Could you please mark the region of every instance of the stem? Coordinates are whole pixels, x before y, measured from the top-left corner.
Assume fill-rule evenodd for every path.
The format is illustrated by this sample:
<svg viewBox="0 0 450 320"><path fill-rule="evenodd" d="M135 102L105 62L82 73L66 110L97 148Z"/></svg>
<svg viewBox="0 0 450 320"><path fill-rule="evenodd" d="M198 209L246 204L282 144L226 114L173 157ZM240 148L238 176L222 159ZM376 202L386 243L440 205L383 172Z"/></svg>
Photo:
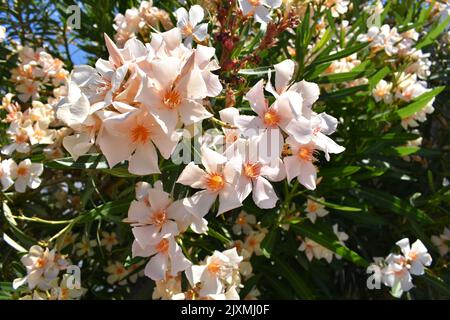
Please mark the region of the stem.
<svg viewBox="0 0 450 320"><path fill-rule="evenodd" d="M36 217L32 217L32 218L24 216L13 216L14 220L15 219L26 221L29 221L47 224L55 225L62 224L66 224L71 223L75 220L74 219L66 220L59 220L55 221L47 220Z"/></svg>

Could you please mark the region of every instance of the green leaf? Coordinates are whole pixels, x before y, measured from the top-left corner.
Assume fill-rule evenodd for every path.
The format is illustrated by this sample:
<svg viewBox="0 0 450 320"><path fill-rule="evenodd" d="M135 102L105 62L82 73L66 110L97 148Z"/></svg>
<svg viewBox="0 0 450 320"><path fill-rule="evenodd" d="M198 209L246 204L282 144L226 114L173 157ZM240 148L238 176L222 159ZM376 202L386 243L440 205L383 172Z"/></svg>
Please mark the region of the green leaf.
<svg viewBox="0 0 450 320"><path fill-rule="evenodd" d="M450 285L446 283L441 279L438 277L434 275L428 270L427 269L425 274L421 276L421 278L445 295L445 296L450 297Z"/></svg>
<svg viewBox="0 0 450 320"><path fill-rule="evenodd" d="M450 23L450 17L447 17L444 21L438 24L436 24L416 46L417 49L420 49L429 45L433 43L439 36L448 26Z"/></svg>
<svg viewBox="0 0 450 320"><path fill-rule="evenodd" d="M311 64L313 65L322 64L322 63L334 61L351 55L354 53L358 52L363 49L369 45L368 41L367 43L361 43L349 48L347 48L336 53L330 55L326 57L320 58L316 60Z"/></svg>
<svg viewBox="0 0 450 320"><path fill-rule="evenodd" d="M415 101L404 107L396 111L394 114L402 119L406 118L410 116L423 109L431 100L445 89L445 86L442 86L435 88L432 90L423 94L417 98L416 97Z"/></svg>
<svg viewBox="0 0 450 320"><path fill-rule="evenodd" d="M317 83L338 83L350 81L364 77L365 77L374 73L375 71L371 69L367 70L357 71L355 71L326 75L313 79L310 80Z"/></svg>
<svg viewBox="0 0 450 320"><path fill-rule="evenodd" d="M136 178L137 176L133 174L129 173L128 169L123 167L114 167L116 168L108 169L101 169L102 172L109 174L116 177L125 178Z"/></svg>
<svg viewBox="0 0 450 320"><path fill-rule="evenodd" d="M279 237L278 229L274 226L273 226L270 232L265 236L260 245L262 252L265 257L270 258L276 243Z"/></svg>
<svg viewBox="0 0 450 320"><path fill-rule="evenodd" d="M310 198L310 199L329 208L340 211L354 212L358 212L363 210L361 208L346 206L335 204L325 201L323 201L317 198L310 196L307 197Z"/></svg>
<svg viewBox="0 0 450 320"><path fill-rule="evenodd" d="M362 168L358 166L346 166L344 167L338 167L330 168L320 169L319 174L320 176L327 177L343 177L352 175L357 172Z"/></svg>
<svg viewBox="0 0 450 320"><path fill-rule="evenodd" d="M280 275L290 282L291 286L295 291L299 298L310 300L314 299L314 296L310 288L306 284L303 279L299 276L299 272L295 270L286 262L280 257L274 255L271 259L275 262L275 266L279 269Z"/></svg>
<svg viewBox="0 0 450 320"><path fill-rule="evenodd" d="M390 73L390 68L387 66L385 66L371 77L369 80L369 89L371 92L373 88L375 88L379 81L383 79L384 77Z"/></svg>
<svg viewBox="0 0 450 320"><path fill-rule="evenodd" d="M310 239L330 250L339 255L345 259L359 266L363 267L367 267L370 263L367 261L358 254L350 249L342 245L337 239L335 235L329 232L324 232L324 230L319 230L319 227L316 225L312 225L305 223L301 224L291 225L291 228L301 235Z"/></svg>
<svg viewBox="0 0 450 320"><path fill-rule="evenodd" d="M369 188L366 188L357 190L357 194L364 198L368 201L374 206L380 208L388 210L399 215L407 217L412 219L420 223L427 224L433 223L433 220L423 211L417 208L413 207L407 202L403 200L398 197L384 192Z"/></svg>
<svg viewBox="0 0 450 320"><path fill-rule="evenodd" d="M132 199L126 198L120 200L108 202L101 205L81 215L80 219L77 220L77 223L84 223L95 220L101 218L112 220L116 222L122 222L118 217L114 218L114 216L120 215L121 216L125 215L128 211L129 206Z"/></svg>
<svg viewBox="0 0 450 320"><path fill-rule="evenodd" d="M274 69L272 69L269 67L258 67L256 68L246 69L242 69L237 72L240 74L245 75L249 75L264 76L272 72L274 72Z"/></svg>
<svg viewBox="0 0 450 320"><path fill-rule="evenodd" d="M319 100L325 101L329 100L333 100L347 97L352 95L360 91L362 91L367 92L368 86L369 85L358 85L360 86L356 86L342 89L334 91L329 93L323 94L319 97Z"/></svg>
<svg viewBox="0 0 450 320"><path fill-rule="evenodd" d="M233 241L224 235L213 229L211 228L213 227L209 226L208 229L207 233L208 235L217 239L225 245L229 245Z"/></svg>
<svg viewBox="0 0 450 320"><path fill-rule="evenodd" d="M392 147L388 149L388 150L384 152L387 155L393 155L402 157L416 153L421 149L420 147L410 146L403 146L399 147Z"/></svg>
<svg viewBox="0 0 450 320"><path fill-rule="evenodd" d="M109 167L105 159L102 155L98 154L90 154L88 155L84 155L79 157L76 162L72 157L70 157L53 160L49 162L45 163L45 166L49 168L60 169L108 169Z"/></svg>

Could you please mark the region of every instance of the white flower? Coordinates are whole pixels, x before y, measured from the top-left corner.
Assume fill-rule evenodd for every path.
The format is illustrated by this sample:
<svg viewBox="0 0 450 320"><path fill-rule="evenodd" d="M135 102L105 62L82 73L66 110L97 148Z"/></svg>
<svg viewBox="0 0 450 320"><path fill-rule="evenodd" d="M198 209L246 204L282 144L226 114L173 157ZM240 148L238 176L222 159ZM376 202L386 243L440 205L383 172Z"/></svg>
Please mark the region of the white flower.
<svg viewBox="0 0 450 320"><path fill-rule="evenodd" d="M89 240L88 236L83 236L80 242L79 242L74 245L74 249L77 256L85 256L85 255L89 256L93 256L94 252L93 248L97 246L97 241L95 240Z"/></svg>
<svg viewBox="0 0 450 320"><path fill-rule="evenodd" d="M22 257L21 260L26 269L27 275L23 278L14 279L13 286L15 289L26 283L27 283L30 290L34 289L36 287L42 290L48 290L51 286L51 282L56 279L60 270L65 269L67 265L67 261L63 257L56 253L55 249L49 250L48 248L44 249L37 245L35 245L30 248L29 253Z"/></svg>
<svg viewBox="0 0 450 320"><path fill-rule="evenodd" d="M263 253L262 252L260 245L262 241L265 237L267 233L267 229L263 229L259 231L254 231L249 234L245 239L245 241L242 250L242 255L246 257L244 258L248 258L253 254L259 256Z"/></svg>
<svg viewBox="0 0 450 320"><path fill-rule="evenodd" d="M236 247L222 252L216 251L215 250L212 256L207 257L205 263L201 265L194 265L186 270L186 275L190 283L193 287L200 283L201 283L201 288L199 291L200 296L217 295L225 293L226 286L232 287L238 281L239 271L239 264L242 260L242 257L237 254Z"/></svg>
<svg viewBox="0 0 450 320"><path fill-rule="evenodd" d="M184 231L191 222L189 213L184 207L181 200L175 201L171 199L170 194L158 188L148 188L146 191L147 194L145 198L137 201L132 201L128 213L128 218L123 221L128 222L133 226L132 232L135 238L140 247L144 248L148 245L160 241L166 234L177 235Z"/></svg>
<svg viewBox="0 0 450 320"><path fill-rule="evenodd" d="M393 100L393 96L391 92L393 84L384 80L380 80L372 91L372 93L376 102L378 102L382 100L387 104L391 104Z"/></svg>
<svg viewBox="0 0 450 320"><path fill-rule="evenodd" d="M241 206L243 206L236 191L235 186L237 175L240 169L239 163L230 161L224 156L206 147L201 147L201 160L205 170L196 165L192 162L187 165L176 182L198 189L202 189L189 198L184 199L183 203L189 212L201 219L205 216L215 201L219 196L219 202L218 215ZM206 231L206 226L202 226L201 231Z"/></svg>
<svg viewBox="0 0 450 320"><path fill-rule="evenodd" d="M161 240L152 243L143 248L137 248L138 243L133 243L133 255L136 256L151 257L144 270L145 275L155 281L166 279L168 275L175 276L180 272L191 266L191 262L185 258L181 248L177 243L172 234L165 234Z"/></svg>
<svg viewBox="0 0 450 320"><path fill-rule="evenodd" d="M282 0L239 0L239 5L242 11L243 15L253 15L256 21L262 23L266 24L271 20L270 15L270 9L278 8L282 4Z"/></svg>
<svg viewBox="0 0 450 320"><path fill-rule="evenodd" d="M232 228L233 232L237 235L243 234L242 233L242 232L247 235L251 233L252 229L251 225L253 225L256 223L256 219L254 215L248 214L246 212L242 211L238 216Z"/></svg>
<svg viewBox="0 0 450 320"><path fill-rule="evenodd" d="M408 270L404 264L404 257L400 255L390 254L386 259L387 266L382 269L383 281L385 285L394 288L400 285L402 291L406 292L414 287L411 275Z"/></svg>
<svg viewBox="0 0 450 320"><path fill-rule="evenodd" d="M105 231L102 231L101 234L102 234L101 245L105 247L108 251L111 251L113 246L117 245L119 243L117 237L116 233L114 232L109 233Z"/></svg>
<svg viewBox="0 0 450 320"><path fill-rule="evenodd" d="M105 271L109 274L107 277L107 283L112 284L113 284L122 280L128 275L128 273L126 269L122 263L118 261L111 263L103 270Z"/></svg>
<svg viewBox="0 0 450 320"><path fill-rule="evenodd" d="M409 238L405 238L395 243L400 247L403 254L406 260L406 266L411 274L416 275L423 275L425 271L423 267L431 265L432 259L426 248L420 240L416 240L410 247Z"/></svg>
<svg viewBox="0 0 450 320"><path fill-rule="evenodd" d="M260 136L253 136L246 140L240 139L227 149L226 153L231 160L240 163L240 167L238 179L236 185L236 190L242 203L252 192L253 200L257 206L263 209L267 209L275 207L278 198L272 185L269 181L280 181L285 178L284 168L279 154L274 154L272 149L270 148L271 142L264 139L269 136L262 135Z"/></svg>
<svg viewBox="0 0 450 320"><path fill-rule="evenodd" d="M15 181L14 185L16 191L21 193L25 192L27 186L32 189L35 189L39 187L41 183L41 179L39 177L43 171L43 163L32 163L30 159L26 159L22 161L17 165L13 164L11 168L11 176Z"/></svg>
<svg viewBox="0 0 450 320"><path fill-rule="evenodd" d="M16 166L16 164L13 159L8 159L6 160L2 160L0 164L0 182L2 186L2 191L3 191L7 190L10 186L14 184L14 182L12 178L11 169L12 168Z"/></svg>
<svg viewBox="0 0 450 320"><path fill-rule="evenodd" d="M206 23L198 24L203 20L204 16L204 11L201 6L195 5L190 8L188 13L186 9L182 7L177 9L175 13L177 18L177 26L180 30L182 34L185 39L185 45L190 46L193 39L196 41L201 42L205 40L207 36L208 32L208 24Z"/></svg>
<svg viewBox="0 0 450 320"><path fill-rule="evenodd" d="M440 236L432 235L431 240L436 247L438 247L440 255L444 256L449 252L450 234L450 230L449 228L445 228L443 232Z"/></svg>
<svg viewBox="0 0 450 320"><path fill-rule="evenodd" d="M329 212L325 209L325 206L315 201L308 199L307 202L305 211L307 212L307 216L313 224L316 221L317 217L322 217L326 216ZM323 200L325 199L321 198L318 200L325 201Z"/></svg>
<svg viewBox="0 0 450 320"><path fill-rule="evenodd" d="M26 129L22 127L22 123L19 121L13 121L10 126L6 131L12 143L3 147L1 152L6 155L11 155L15 151L22 153L27 153L30 151L29 138Z"/></svg>

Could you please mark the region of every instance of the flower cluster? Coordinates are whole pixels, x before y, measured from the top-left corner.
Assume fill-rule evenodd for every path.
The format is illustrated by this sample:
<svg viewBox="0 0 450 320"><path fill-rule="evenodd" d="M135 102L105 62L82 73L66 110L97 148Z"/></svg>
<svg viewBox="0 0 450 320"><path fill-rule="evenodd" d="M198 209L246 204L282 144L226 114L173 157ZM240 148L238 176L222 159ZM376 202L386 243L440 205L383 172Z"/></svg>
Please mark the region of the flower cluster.
<svg viewBox="0 0 450 320"><path fill-rule="evenodd" d="M313 258L319 260L323 258L329 263L331 263L334 256L338 261L342 257L327 248L326 248L314 241L306 237L302 241L301 246L297 249L304 252L309 261L313 261ZM345 232L340 232L336 223L333 227L333 231L339 243L343 245L345 244L349 237Z"/></svg>
<svg viewBox="0 0 450 320"><path fill-rule="evenodd" d="M56 125L54 108L48 104L44 104L39 101L33 101L30 107L23 111L18 103L12 101L12 95L8 95L3 99L3 103L0 108L5 109L8 113L6 117L6 122L9 122L9 127L6 132L11 143L6 145L1 149L2 154L10 156L17 152L21 154L30 154L33 146L46 145L45 151L49 157L57 157L64 154L60 147L61 136L67 133L67 128L63 128L56 130L51 127Z"/></svg>
<svg viewBox="0 0 450 320"><path fill-rule="evenodd" d="M75 281L69 283L70 279L67 274L60 275L61 271L66 270L70 263L65 256L58 253L55 249L49 250L48 248L44 249L38 245L34 245L30 249L28 253L21 258L21 262L25 266L27 274L25 277L15 279L12 286L16 289L26 284L31 295L26 295L20 299L47 300L66 300L79 299L84 291L81 287L79 282Z"/></svg>
<svg viewBox="0 0 450 320"><path fill-rule="evenodd" d="M415 46L419 38L419 34L413 29L400 33L395 29L386 24L380 27L374 26L369 29L367 34L358 35L358 41L369 42L369 46L373 54L382 51L387 55L386 60L399 65L406 64L404 71L396 72L393 77L392 81L380 80L372 91L373 96L376 102L382 101L387 104L393 104L394 102L401 105L412 101L430 90L424 80L430 75L430 69L431 63L429 59L429 55L420 50L416 49ZM426 121L426 116L434 111L433 104L434 98L412 116L402 119L402 124L405 129L409 127L415 128L422 122Z"/></svg>
<svg viewBox="0 0 450 320"><path fill-rule="evenodd" d="M118 13L114 19L115 39L120 47L130 39L135 38L137 34L142 33L143 35L148 34L150 27L157 28L160 24L167 30L173 27L169 14L165 11L156 7L154 7L152 1L141 1L139 8L131 8L126 10L125 14Z"/></svg>
<svg viewBox="0 0 450 320"><path fill-rule="evenodd" d="M59 94L59 87L65 84L68 75L68 71L64 69L63 62L59 59L52 56L42 48L34 49L26 46L24 47L19 47L17 50L19 54L19 59L20 65L11 71L11 79L15 85L18 93L19 91L18 97L21 101L26 102L30 100L37 100L40 96L40 91L49 86L56 87L54 91L55 96ZM47 102L52 103L51 99Z"/></svg>
<svg viewBox="0 0 450 320"><path fill-rule="evenodd" d="M382 267L381 272L381 277L383 282L386 286L390 287L399 292L406 292L413 288L412 275L422 275L426 272L424 267L431 265L432 259L427 249L419 239L411 245L408 238L405 238L395 243L401 250L401 254L390 253L385 259L376 259L376 265Z"/></svg>
<svg viewBox="0 0 450 320"><path fill-rule="evenodd" d="M70 77L68 94L58 105L57 116L76 132L64 138L63 145L75 159L87 152L96 143L112 167L125 160L129 160L129 172L139 175L159 173L157 148L165 160L171 156L181 136L176 130L181 124L190 125L212 116L202 104L202 99L217 96L222 88L217 76L211 73L219 67L212 59L215 49L203 46L192 49L183 45L180 30L176 28L160 34L153 34L151 43L146 46L136 39L128 40L124 48L120 49L106 36L106 42L110 55L109 60L99 59L95 68L88 66L76 66ZM115 148L119 144L124 148Z"/></svg>

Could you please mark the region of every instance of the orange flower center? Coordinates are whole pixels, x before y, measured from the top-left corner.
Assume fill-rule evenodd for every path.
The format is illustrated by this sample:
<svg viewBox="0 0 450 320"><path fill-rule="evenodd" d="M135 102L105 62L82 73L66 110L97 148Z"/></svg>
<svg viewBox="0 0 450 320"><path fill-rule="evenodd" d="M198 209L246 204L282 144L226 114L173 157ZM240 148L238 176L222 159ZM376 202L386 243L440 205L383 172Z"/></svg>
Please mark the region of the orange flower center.
<svg viewBox="0 0 450 320"><path fill-rule="evenodd" d="M28 138L28 135L25 133L20 133L15 136L15 139L16 143L23 143L27 142Z"/></svg>
<svg viewBox="0 0 450 320"><path fill-rule="evenodd" d="M311 201L308 205L308 211L311 212L315 212L317 211L317 207L316 203L312 202Z"/></svg>
<svg viewBox="0 0 450 320"><path fill-rule="evenodd" d="M246 224L246 220L244 216L239 216L237 220L237 224L242 225Z"/></svg>
<svg viewBox="0 0 450 320"><path fill-rule="evenodd" d="M167 218L166 211L162 209L154 213L151 219L152 224L153 224L160 228L164 225L167 220Z"/></svg>
<svg viewBox="0 0 450 320"><path fill-rule="evenodd" d="M313 155L314 149L313 149L306 147L300 147L297 155L300 160L312 162L314 159Z"/></svg>
<svg viewBox="0 0 450 320"><path fill-rule="evenodd" d="M248 0L249 3L254 7L259 6L261 4L261 0Z"/></svg>
<svg viewBox="0 0 450 320"><path fill-rule="evenodd" d="M280 121L280 117L279 116L274 110L269 110L264 114L263 121L265 125L270 127L274 127L278 125Z"/></svg>
<svg viewBox="0 0 450 320"><path fill-rule="evenodd" d="M250 178L255 178L259 176L260 175L261 165L258 163L248 163L244 165L244 175Z"/></svg>
<svg viewBox="0 0 450 320"><path fill-rule="evenodd" d="M224 187L225 183L225 181L223 175L219 173L211 173L207 178L207 183L206 181L207 188L211 191L216 192L220 190Z"/></svg>
<svg viewBox="0 0 450 320"><path fill-rule="evenodd" d="M121 266L118 266L116 269L116 274L119 275L123 275L121 274L125 273L125 268Z"/></svg>
<svg viewBox="0 0 450 320"><path fill-rule="evenodd" d="M255 238L251 237L248 239L248 245L251 247L255 247L258 243L258 242Z"/></svg>
<svg viewBox="0 0 450 320"><path fill-rule="evenodd" d="M211 273L215 274L219 273L220 269L220 264L214 261L212 262L208 265L208 269Z"/></svg>
<svg viewBox="0 0 450 320"><path fill-rule="evenodd" d="M17 175L22 176L26 176L28 172L28 168L26 167L19 167L17 170Z"/></svg>
<svg viewBox="0 0 450 320"><path fill-rule="evenodd" d="M35 266L38 268L43 268L46 264L46 259L42 258L39 258L36 262Z"/></svg>
<svg viewBox="0 0 450 320"><path fill-rule="evenodd" d="M170 109L174 109L178 107L181 102L181 98L179 93L177 91L173 90L167 90L164 94L163 99L163 103L166 107Z"/></svg>
<svg viewBox="0 0 450 320"><path fill-rule="evenodd" d="M42 130L38 130L34 131L33 135L34 137L37 141L41 141L44 137L45 136L45 132Z"/></svg>
<svg viewBox="0 0 450 320"><path fill-rule="evenodd" d="M157 252L166 254L168 252L169 246L169 241L166 239L162 239L156 246L156 248L155 248Z"/></svg>
<svg viewBox="0 0 450 320"><path fill-rule="evenodd" d="M131 131L131 139L133 143L140 143L144 144L145 143L149 140L150 134L150 130L146 127L140 124L137 124Z"/></svg>
<svg viewBox="0 0 450 320"><path fill-rule="evenodd" d="M189 22L187 25L183 26L183 29L182 27L181 31L184 36L188 36L192 35L194 29L193 28L191 24Z"/></svg>

